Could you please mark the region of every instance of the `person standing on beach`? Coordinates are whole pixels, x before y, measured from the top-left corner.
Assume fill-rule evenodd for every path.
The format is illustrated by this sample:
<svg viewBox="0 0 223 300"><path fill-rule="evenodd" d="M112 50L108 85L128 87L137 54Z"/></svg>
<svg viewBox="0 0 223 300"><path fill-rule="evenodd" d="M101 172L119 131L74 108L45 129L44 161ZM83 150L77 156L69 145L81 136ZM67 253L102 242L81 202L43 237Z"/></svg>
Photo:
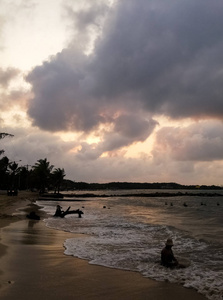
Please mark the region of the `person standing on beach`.
<svg viewBox="0 0 223 300"><path fill-rule="evenodd" d="M164 266L169 267L173 267L178 266L178 262L176 258L175 258L172 250L173 242L171 238L168 238L166 242L165 247L162 249L161 254L161 264Z"/></svg>

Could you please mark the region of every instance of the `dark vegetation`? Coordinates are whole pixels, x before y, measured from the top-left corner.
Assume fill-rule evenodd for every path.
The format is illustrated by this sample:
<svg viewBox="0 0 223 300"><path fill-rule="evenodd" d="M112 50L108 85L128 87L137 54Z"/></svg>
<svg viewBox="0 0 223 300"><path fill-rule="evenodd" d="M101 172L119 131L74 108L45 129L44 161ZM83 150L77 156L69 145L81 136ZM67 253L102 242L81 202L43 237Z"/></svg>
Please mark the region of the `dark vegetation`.
<svg viewBox="0 0 223 300"><path fill-rule="evenodd" d="M98 183L97 183L75 182L67 180L63 182L67 184L64 185L70 188L68 189L81 190L87 190L91 191L96 190L122 190L143 189L159 189L188 190L195 190L193 189L200 190L219 190L223 189L223 187L212 185L213 186L201 185L202 186L194 185L183 185L176 183L154 183L122 182Z"/></svg>
<svg viewBox="0 0 223 300"><path fill-rule="evenodd" d="M7 156L3 156L4 150L0 150L0 155L4 157L0 158L0 190L8 190L8 195L12 195L16 196L19 190L28 190L26 189L34 190L38 190L40 194L44 193L48 189L54 190L55 193L59 193L61 186L66 175L64 169L56 168L48 162L46 158L44 159L39 159L33 166L27 165L23 166L19 166L19 161L11 161ZM13 135L6 133L0 133L0 139L8 137L13 137Z"/></svg>
<svg viewBox="0 0 223 300"><path fill-rule="evenodd" d="M66 175L64 169L56 168L48 162L46 158L38 160L29 170L29 166L19 166L18 162L10 161L8 157L4 156L4 157L0 159L0 190L7 190L9 195L17 195L18 190L37 190L41 194L50 189L54 191L54 193L59 193L62 184L65 176Z"/></svg>

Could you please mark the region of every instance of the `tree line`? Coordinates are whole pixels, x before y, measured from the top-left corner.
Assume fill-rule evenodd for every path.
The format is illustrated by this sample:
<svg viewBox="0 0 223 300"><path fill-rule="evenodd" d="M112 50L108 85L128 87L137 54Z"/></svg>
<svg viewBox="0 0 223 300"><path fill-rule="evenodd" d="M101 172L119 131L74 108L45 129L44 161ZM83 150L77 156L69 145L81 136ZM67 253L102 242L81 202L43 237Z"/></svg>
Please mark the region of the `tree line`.
<svg viewBox="0 0 223 300"><path fill-rule="evenodd" d="M5 150L0 150L0 156L4 157L0 158L0 190L7 190L9 193L18 191L19 190L27 190L25 189L38 190L42 194L48 189L54 189L55 193L59 193L60 191L61 185L66 175L64 169L58 168L54 168L54 165L51 165L47 158L40 159L29 169L30 165L21 166L15 161L11 161L8 157L3 155ZM0 139L7 137L12 137L13 135L5 133L0 133Z"/></svg>

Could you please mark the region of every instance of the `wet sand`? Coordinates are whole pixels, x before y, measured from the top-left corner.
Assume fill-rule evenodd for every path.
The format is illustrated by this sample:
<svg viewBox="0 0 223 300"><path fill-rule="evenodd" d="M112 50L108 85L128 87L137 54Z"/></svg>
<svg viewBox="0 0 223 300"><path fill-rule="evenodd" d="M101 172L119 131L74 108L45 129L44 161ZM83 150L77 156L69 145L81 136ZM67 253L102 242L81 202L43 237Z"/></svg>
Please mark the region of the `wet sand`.
<svg viewBox="0 0 223 300"><path fill-rule="evenodd" d="M91 265L86 261L64 255L63 243L66 238L75 237L75 234L63 232L47 228L42 220L44 216L32 202L38 196L28 193L19 193L19 197L8 197L0 194L0 226L1 230L0 261L0 299L10 300L19 299L31 299L35 300L44 299L49 300L54 299L78 299L82 300L91 299L105 299L111 300L121 299L126 300L132 299L137 300L146 299L169 300L167 299L176 300L181 299L200 300L207 299L191 289L186 289L181 286L168 283L154 281L147 278L143 278L139 273L119 270L99 266ZM26 211L36 210L41 216L41 221L35 221L26 218L26 213L21 215L11 216L17 207L26 207Z"/></svg>

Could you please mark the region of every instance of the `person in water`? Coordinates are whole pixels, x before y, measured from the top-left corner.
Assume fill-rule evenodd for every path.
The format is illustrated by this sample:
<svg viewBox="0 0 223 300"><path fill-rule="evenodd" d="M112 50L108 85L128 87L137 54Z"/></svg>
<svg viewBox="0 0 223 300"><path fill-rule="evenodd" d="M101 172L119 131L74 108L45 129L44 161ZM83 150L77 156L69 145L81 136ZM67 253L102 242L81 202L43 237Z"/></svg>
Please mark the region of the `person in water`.
<svg viewBox="0 0 223 300"><path fill-rule="evenodd" d="M68 209L65 211L63 211L61 206L59 205L57 205L57 208L55 213L54 216L63 217L69 212L70 208L69 206Z"/></svg>
<svg viewBox="0 0 223 300"><path fill-rule="evenodd" d="M57 205L57 208L54 216L61 216L64 212L64 211L60 209L63 208L59 205Z"/></svg>
<svg viewBox="0 0 223 300"><path fill-rule="evenodd" d="M174 255L172 250L173 242L171 238L168 238L166 242L165 247L162 249L161 254L161 264L167 267L173 267L178 266L178 262Z"/></svg>

